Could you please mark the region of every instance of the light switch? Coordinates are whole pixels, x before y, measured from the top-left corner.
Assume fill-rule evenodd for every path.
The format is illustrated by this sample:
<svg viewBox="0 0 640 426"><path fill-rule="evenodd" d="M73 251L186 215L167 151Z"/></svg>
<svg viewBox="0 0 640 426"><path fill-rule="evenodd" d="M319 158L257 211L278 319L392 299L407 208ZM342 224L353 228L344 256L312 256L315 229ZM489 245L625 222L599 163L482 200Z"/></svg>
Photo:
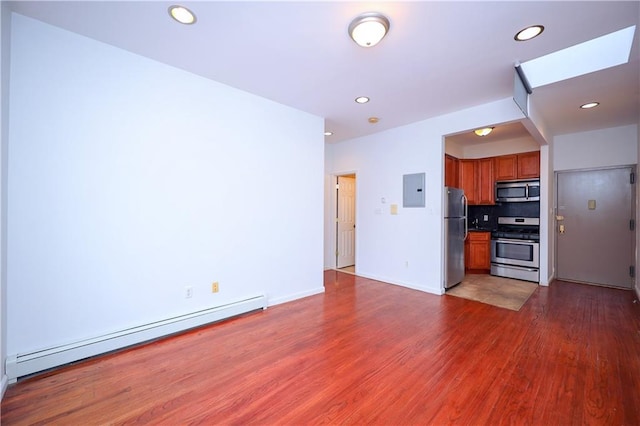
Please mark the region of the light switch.
<svg viewBox="0 0 640 426"><path fill-rule="evenodd" d="M398 205L396 204L391 204L390 207L390 211L391 215L397 215L398 213Z"/></svg>
<svg viewBox="0 0 640 426"><path fill-rule="evenodd" d="M596 208L596 200L588 200L588 209L591 210L595 210Z"/></svg>

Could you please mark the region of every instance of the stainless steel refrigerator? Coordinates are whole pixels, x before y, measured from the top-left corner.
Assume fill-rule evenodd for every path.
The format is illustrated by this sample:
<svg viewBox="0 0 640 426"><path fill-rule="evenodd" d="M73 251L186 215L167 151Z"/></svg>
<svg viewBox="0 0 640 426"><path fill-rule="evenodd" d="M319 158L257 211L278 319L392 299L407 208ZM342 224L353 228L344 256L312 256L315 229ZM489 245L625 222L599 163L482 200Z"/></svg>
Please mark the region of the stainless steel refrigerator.
<svg viewBox="0 0 640 426"><path fill-rule="evenodd" d="M444 208L445 260L445 289L449 288L461 282L464 277L464 242L466 238L468 230L467 223L467 200L462 189L450 187L444 187Z"/></svg>

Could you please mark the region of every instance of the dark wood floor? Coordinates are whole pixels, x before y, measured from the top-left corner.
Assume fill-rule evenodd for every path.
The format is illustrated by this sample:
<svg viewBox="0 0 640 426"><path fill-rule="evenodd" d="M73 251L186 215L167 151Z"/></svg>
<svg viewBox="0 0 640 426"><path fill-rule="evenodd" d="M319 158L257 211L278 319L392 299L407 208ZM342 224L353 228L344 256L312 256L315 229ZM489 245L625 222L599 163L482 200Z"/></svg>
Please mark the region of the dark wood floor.
<svg viewBox="0 0 640 426"><path fill-rule="evenodd" d="M10 386L2 403L2 424L128 424L132 423L197 424L441 424L640 425L640 307L633 292L561 282L537 289L519 313L451 296L436 296L329 270L325 274L326 294L306 298L157 342L68 367Z"/></svg>

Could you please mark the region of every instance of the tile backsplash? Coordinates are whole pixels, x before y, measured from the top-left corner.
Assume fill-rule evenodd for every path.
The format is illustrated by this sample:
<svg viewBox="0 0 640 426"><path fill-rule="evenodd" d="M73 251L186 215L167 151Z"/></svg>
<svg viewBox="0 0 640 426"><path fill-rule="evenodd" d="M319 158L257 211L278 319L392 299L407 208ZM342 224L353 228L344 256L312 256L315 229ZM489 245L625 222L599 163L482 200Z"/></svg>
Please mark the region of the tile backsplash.
<svg viewBox="0 0 640 426"><path fill-rule="evenodd" d="M498 217L504 216L513 217L539 217L540 209L540 202L534 202L501 203L494 205L472 205L468 207L468 215L469 227L473 227L473 223L477 223L479 228L488 229L496 229ZM488 220L484 221L485 215Z"/></svg>

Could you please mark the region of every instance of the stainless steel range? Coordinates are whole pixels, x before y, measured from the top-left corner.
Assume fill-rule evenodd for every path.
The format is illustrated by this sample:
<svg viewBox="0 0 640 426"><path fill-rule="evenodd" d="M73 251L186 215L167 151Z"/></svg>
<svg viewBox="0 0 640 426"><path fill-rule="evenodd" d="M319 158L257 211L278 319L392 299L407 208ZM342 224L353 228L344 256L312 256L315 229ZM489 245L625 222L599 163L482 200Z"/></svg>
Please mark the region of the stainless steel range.
<svg viewBox="0 0 640 426"><path fill-rule="evenodd" d="M498 228L491 235L491 274L493 275L535 282L539 282L539 218L507 217L498 217Z"/></svg>

